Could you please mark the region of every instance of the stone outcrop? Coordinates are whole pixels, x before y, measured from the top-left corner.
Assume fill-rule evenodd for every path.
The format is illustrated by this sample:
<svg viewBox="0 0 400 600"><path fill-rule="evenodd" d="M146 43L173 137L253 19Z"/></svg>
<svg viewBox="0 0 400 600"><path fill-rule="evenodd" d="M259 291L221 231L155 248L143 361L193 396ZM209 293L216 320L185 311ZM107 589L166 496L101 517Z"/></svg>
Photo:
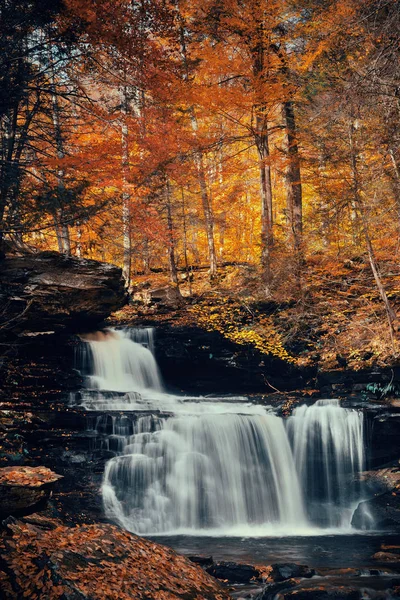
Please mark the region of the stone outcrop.
<svg viewBox="0 0 400 600"><path fill-rule="evenodd" d="M116 266L92 260L67 257L55 252L44 252L37 254L12 257L0 260L0 332L44 331L63 330L73 327L92 327L106 318L114 311L122 307L127 301L121 269Z"/></svg>
<svg viewBox="0 0 400 600"><path fill-rule="evenodd" d="M304 387L310 374L309 372L298 368L278 358L266 355L251 347L237 344L227 339L218 331L207 331L199 327L189 326L172 326L168 324L159 324L156 331L155 344L156 359L167 386L195 394L208 394L269 393L275 390L292 390Z"/></svg>
<svg viewBox="0 0 400 600"><path fill-rule="evenodd" d="M360 503L353 515L351 525L356 528L361 528L369 523L371 524L371 529L395 531L400 531L400 491L394 492L389 491L378 495L369 500Z"/></svg>
<svg viewBox="0 0 400 600"><path fill-rule="evenodd" d="M400 469L399 460L393 464L383 468L365 472L360 475L360 480L366 483L366 489L371 494L371 498L360 503L353 515L352 520L352 525L357 528L367 528L382 530L391 530L400 531Z"/></svg>
<svg viewBox="0 0 400 600"><path fill-rule="evenodd" d="M176 308L183 304L183 299L177 286L167 286L151 289L145 288L141 290L133 292L133 298L134 302L140 302L147 306L154 305L158 307L172 308Z"/></svg>
<svg viewBox="0 0 400 600"><path fill-rule="evenodd" d="M21 513L32 512L38 504L47 500L55 482L62 478L49 469L44 467L34 467L19 466L15 467L6 467L0 469L0 516L4 518L13 515L17 515Z"/></svg>
<svg viewBox="0 0 400 600"><path fill-rule="evenodd" d="M115 526L95 524L68 528L58 521L50 519L46 521L40 518L20 521L9 520L7 524L8 530L0 540L0 587L4 600L19 598L35 598L81 600L113 599L124 600L166 599L173 600L228 600L229 596L216 580L205 573L202 568L170 549L122 530Z"/></svg>

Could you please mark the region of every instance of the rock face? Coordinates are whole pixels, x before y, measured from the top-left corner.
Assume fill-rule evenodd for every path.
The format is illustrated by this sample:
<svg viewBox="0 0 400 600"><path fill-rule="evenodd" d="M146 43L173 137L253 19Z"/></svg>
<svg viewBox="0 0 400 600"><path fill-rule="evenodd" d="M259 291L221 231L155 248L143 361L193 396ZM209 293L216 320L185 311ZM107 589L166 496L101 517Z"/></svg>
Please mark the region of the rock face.
<svg viewBox="0 0 400 600"><path fill-rule="evenodd" d="M155 341L155 350L156 358L165 382L169 386L189 393L200 394L262 393L274 391L274 387L280 390L300 389L305 386L309 373L275 357L262 354L255 349L239 345L227 339L217 331L207 331L198 327L172 326L168 325L157 326Z"/></svg>
<svg viewBox="0 0 400 600"><path fill-rule="evenodd" d="M26 521L13 521L8 523L8 532L0 540L0 589L5 600L22 598L54 600L58 599L79 600L143 600L155 599L164 600L228 600L228 593L198 566L171 550L151 541L145 540L111 525L85 525L70 529L55 521L41 521L39 527L35 519Z"/></svg>
<svg viewBox="0 0 400 600"><path fill-rule="evenodd" d="M399 434L400 428L400 413L396 412L391 412L378 415L373 419L371 437L371 460L372 466L380 465L396 459L400 456L400 438Z"/></svg>
<svg viewBox="0 0 400 600"><path fill-rule="evenodd" d="M0 262L0 305L4 307L0 315L0 326L2 330L14 332L60 330L73 326L84 327L91 327L105 319L112 312L122 307L127 301L121 269L116 266L91 260L66 257L56 252L44 252L39 254L8 258Z"/></svg>
<svg viewBox="0 0 400 600"><path fill-rule="evenodd" d="M393 464L383 468L365 472L361 474L360 479L367 483L367 489L371 495L370 499L360 503L353 515L352 520L352 525L357 528L368 528L382 530L389 530L400 531L400 469L399 460Z"/></svg>
<svg viewBox="0 0 400 600"><path fill-rule="evenodd" d="M365 515L370 516L371 528L379 530L400 531L400 491L395 492L387 492L380 494L369 500L360 503L353 515L351 523L353 527L362 528L365 523Z"/></svg>
<svg viewBox="0 0 400 600"><path fill-rule="evenodd" d="M36 506L48 498L52 487L55 482L62 478L47 468L43 467L20 467L6 467L0 469L0 516L4 518L10 515L15 515L22 512L33 511Z"/></svg>

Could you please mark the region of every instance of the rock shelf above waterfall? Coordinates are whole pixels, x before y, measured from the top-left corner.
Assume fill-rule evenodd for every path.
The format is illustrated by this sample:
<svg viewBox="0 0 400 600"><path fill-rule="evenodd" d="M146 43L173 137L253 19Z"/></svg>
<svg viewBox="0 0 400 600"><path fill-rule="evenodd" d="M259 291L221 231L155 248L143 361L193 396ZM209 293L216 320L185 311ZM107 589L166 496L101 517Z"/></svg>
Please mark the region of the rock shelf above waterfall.
<svg viewBox="0 0 400 600"><path fill-rule="evenodd" d="M100 323L114 311L123 306L127 301L121 269L113 265L92 260L67 257L56 252L43 252L38 254L13 257L0 261L0 303L7 308L0 320L3 333L31 331L57 331L79 327L89 327Z"/></svg>

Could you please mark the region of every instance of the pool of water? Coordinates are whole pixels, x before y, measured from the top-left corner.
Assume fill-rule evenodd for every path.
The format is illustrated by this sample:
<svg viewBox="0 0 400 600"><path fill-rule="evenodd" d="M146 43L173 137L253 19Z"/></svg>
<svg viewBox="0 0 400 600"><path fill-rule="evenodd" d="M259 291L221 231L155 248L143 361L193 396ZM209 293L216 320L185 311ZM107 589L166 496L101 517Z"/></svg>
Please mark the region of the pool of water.
<svg viewBox="0 0 400 600"><path fill-rule="evenodd" d="M292 562L306 564L314 569L361 568L377 568L391 571L400 569L400 555L398 564L388 563L381 564L372 558L375 553L381 550L381 544L394 545L400 545L400 534L356 534L354 535L335 535L300 537L275 537L255 538L221 537L159 536L153 538L158 542L168 546L185 555L211 555L215 561L223 560L228 561L243 562L258 565L265 565L276 563Z"/></svg>

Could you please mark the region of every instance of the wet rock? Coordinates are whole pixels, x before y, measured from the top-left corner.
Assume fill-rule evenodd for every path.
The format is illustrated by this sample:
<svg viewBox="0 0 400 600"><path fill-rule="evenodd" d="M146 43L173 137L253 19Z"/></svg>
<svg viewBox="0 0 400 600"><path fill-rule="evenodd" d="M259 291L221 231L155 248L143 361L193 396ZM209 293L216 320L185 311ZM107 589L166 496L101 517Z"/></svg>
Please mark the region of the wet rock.
<svg viewBox="0 0 400 600"><path fill-rule="evenodd" d="M38 254L7 258L0 262L0 304L6 307L1 316L3 331L21 332L25 331L46 332L73 327L90 327L102 321L114 311L122 307L127 301L121 269L116 266L92 260L67 257L55 252L44 252Z"/></svg>
<svg viewBox="0 0 400 600"><path fill-rule="evenodd" d="M382 544L380 551L374 554L373 557L376 561L381 562L387 562L396 563L400 564L400 546L391 544Z"/></svg>
<svg viewBox="0 0 400 600"><path fill-rule="evenodd" d="M270 578L275 582L279 582L290 579L299 577L304 578L312 578L315 574L315 570L310 568L306 565L301 565L293 563L287 563L283 564L275 564L271 565L272 569L270 574Z"/></svg>
<svg viewBox="0 0 400 600"><path fill-rule="evenodd" d="M10 515L17 515L27 511L34 512L36 506L40 503L48 499L53 486L62 476L58 475L49 469L44 467L31 467L20 466L16 467L6 467L0 469L0 514L3 518Z"/></svg>
<svg viewBox="0 0 400 600"><path fill-rule="evenodd" d="M360 473L359 480L367 484L372 493L383 493L387 491L394 491L398 485L400 487L400 468L399 463L397 460L393 465L379 469L377 469Z"/></svg>
<svg viewBox="0 0 400 600"><path fill-rule="evenodd" d="M259 576L259 571L254 566L240 563L220 561L214 564L206 569L207 573L218 579L224 580L230 583L247 583L258 578Z"/></svg>
<svg viewBox="0 0 400 600"><path fill-rule="evenodd" d="M381 551L379 552L378 552L373 555L373 559L379 562L385 562L400 563L400 556L397 554L389 552L385 552Z"/></svg>
<svg viewBox="0 0 400 600"><path fill-rule="evenodd" d="M53 522L48 520L43 524L12 521L8 523L8 531L0 540L0 586L4 600L19 598L79 599L94 600L107 598L111 600L147 600L151 598L167 598L171 600L228 600L229 595L215 580L204 572L202 568L170 549L122 530L115 526L95 524L69 528L60 523L54 529Z"/></svg>
<svg viewBox="0 0 400 600"><path fill-rule="evenodd" d="M192 555L187 557L190 561L203 567L211 567L214 563L212 556Z"/></svg>
<svg viewBox="0 0 400 600"><path fill-rule="evenodd" d="M378 495L369 500L360 503L354 513L351 522L352 526L358 529L367 528L381 530L400 530L400 493L389 491Z"/></svg>

